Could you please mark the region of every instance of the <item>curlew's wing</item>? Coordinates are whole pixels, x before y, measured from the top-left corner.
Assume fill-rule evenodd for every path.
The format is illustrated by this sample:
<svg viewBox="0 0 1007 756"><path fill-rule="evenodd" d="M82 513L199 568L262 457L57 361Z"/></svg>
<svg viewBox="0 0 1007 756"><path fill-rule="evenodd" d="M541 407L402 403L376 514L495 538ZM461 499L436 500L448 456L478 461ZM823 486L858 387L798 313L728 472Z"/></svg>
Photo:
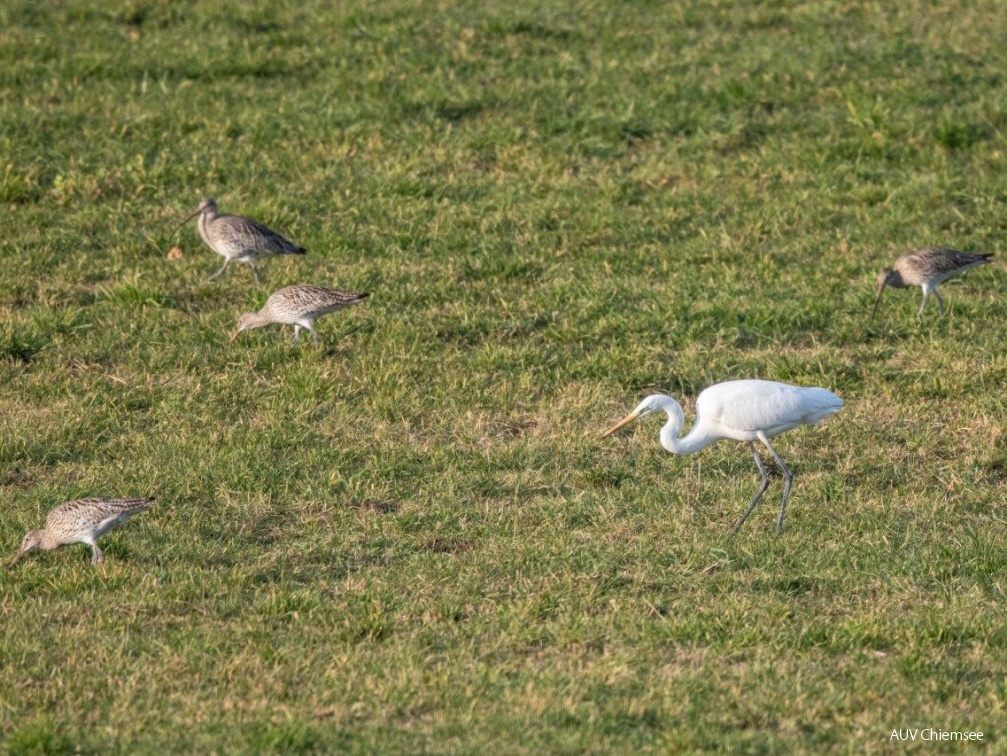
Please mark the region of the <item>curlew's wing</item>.
<svg viewBox="0 0 1007 756"><path fill-rule="evenodd" d="M54 527L58 529L84 529L93 527L97 536L117 526L134 514L144 510L153 504L154 498L138 498L108 499L92 498L70 501L62 504L52 510L46 520L47 529Z"/></svg>
<svg viewBox="0 0 1007 756"><path fill-rule="evenodd" d="M945 276L949 276L957 272L988 262L993 255L992 253L968 253L946 248L929 248L906 254L906 258L914 258L918 261L920 269L926 269Z"/></svg>
<svg viewBox="0 0 1007 756"><path fill-rule="evenodd" d="M270 298L276 305L292 308L302 312L309 313L314 317L329 313L360 302L368 297L369 293L356 293L310 285L294 285L277 291Z"/></svg>
<svg viewBox="0 0 1007 756"><path fill-rule="evenodd" d="M219 215L213 220L214 233L225 239L229 244L243 249L275 254L304 254L307 250L265 226L251 219L240 216L228 215Z"/></svg>
<svg viewBox="0 0 1007 756"><path fill-rule="evenodd" d="M155 500L151 499L129 499L111 500L104 503L109 505L103 517L95 529L96 535L100 535L122 524L134 514L144 511L152 505Z"/></svg>

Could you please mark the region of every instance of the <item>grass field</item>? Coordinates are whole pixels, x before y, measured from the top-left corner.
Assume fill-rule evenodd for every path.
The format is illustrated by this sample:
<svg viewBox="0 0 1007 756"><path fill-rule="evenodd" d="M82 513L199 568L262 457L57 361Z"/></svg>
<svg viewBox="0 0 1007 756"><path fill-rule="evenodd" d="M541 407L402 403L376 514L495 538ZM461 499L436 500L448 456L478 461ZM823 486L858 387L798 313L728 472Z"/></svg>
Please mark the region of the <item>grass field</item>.
<svg viewBox="0 0 1007 756"><path fill-rule="evenodd" d="M893 728L980 730L994 750L1007 750L1006 310L1001 260L943 287L949 316L914 319L919 291L887 291L878 320L867 323L877 270L909 247L934 244L1003 254L1007 213L1007 19L1001 3L705 2L230 2L6 0L0 7L0 480L0 550L9 554L55 503L87 495L156 495L159 505L102 540L107 564L94 570L81 545L35 556L0 577L0 752L380 752L897 751ZM737 537L728 531L759 483L746 448L728 441L681 459L660 449L657 419L603 441L598 434L656 389L691 404L705 385L747 376L829 387L847 407L824 427L791 432L774 444L797 474L784 535L775 535L779 482ZM204 195L272 226L311 251L261 264L261 287L243 265L206 284L221 260L200 242L194 225L172 232ZM372 292L366 304L320 320L321 352L272 327L227 340L240 313L260 307L270 291L297 282Z"/></svg>

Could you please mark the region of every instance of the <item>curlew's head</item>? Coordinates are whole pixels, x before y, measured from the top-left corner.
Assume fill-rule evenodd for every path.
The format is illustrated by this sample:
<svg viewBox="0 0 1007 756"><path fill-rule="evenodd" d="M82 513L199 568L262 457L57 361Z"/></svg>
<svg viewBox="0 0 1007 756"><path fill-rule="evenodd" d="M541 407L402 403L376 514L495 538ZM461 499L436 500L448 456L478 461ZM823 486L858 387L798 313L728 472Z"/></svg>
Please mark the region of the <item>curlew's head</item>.
<svg viewBox="0 0 1007 756"><path fill-rule="evenodd" d="M207 197L202 200L196 210L181 221L176 229L179 228L186 223L199 215L206 213L214 217L217 213L217 208L215 199Z"/></svg>
<svg viewBox="0 0 1007 756"><path fill-rule="evenodd" d="M41 530L31 530L25 535L20 548L13 558L9 561L7 567L10 569L27 554L32 551L39 548L43 548L43 540L45 531Z"/></svg>
<svg viewBox="0 0 1007 756"><path fill-rule="evenodd" d="M889 268L884 268L878 273L877 280L878 287L876 297L871 315L871 320L876 315L883 291L886 286L900 287L904 286L901 274L896 270Z"/></svg>
<svg viewBox="0 0 1007 756"><path fill-rule="evenodd" d="M237 329L230 339L231 343L242 331L254 328L262 327L269 322L265 320L257 313L251 312L243 314L238 318Z"/></svg>
<svg viewBox="0 0 1007 756"><path fill-rule="evenodd" d="M879 290L886 286L900 287L904 286L901 273L897 270L890 268L885 268L879 271L876 281L878 285Z"/></svg>

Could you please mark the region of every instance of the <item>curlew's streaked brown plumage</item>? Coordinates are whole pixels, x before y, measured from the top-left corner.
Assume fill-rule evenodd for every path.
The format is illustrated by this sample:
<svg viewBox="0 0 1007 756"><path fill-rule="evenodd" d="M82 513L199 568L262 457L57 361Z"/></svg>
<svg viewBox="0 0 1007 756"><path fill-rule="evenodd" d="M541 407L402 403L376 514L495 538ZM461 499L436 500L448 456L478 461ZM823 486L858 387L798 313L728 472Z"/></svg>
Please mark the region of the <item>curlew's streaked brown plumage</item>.
<svg viewBox="0 0 1007 756"><path fill-rule="evenodd" d="M306 250L263 225L246 217L218 213L215 199L205 198L201 202L197 210L182 220L179 227L198 215L198 230L203 241L214 251L224 258L224 265L207 280L213 280L224 272L231 261L245 263L251 266L255 280L259 280L255 261L266 257L289 254L304 254Z"/></svg>
<svg viewBox="0 0 1007 756"><path fill-rule="evenodd" d="M134 498L112 499L90 498L65 502L53 508L47 516L44 529L29 531L23 539L20 549L7 566L12 567L25 555L35 549L50 550L65 545L80 543L88 545L92 551L92 564L100 564L105 559L96 541L100 536L126 521L131 515L143 511L153 504L154 498Z"/></svg>
<svg viewBox="0 0 1007 756"><path fill-rule="evenodd" d="M993 253L967 253L945 248L925 248L907 252L899 257L891 268L885 268L877 275L878 291L871 317L875 316L885 286L900 288L912 286L920 286L922 290L922 300L916 316L922 316L930 293L934 294L937 299L941 316L944 312L943 302L938 290L938 285L950 277L961 273L970 268L989 262Z"/></svg>
<svg viewBox="0 0 1007 756"><path fill-rule="evenodd" d="M274 323L294 325L294 341L299 341L300 328L306 328L312 335L316 347L320 346L320 339L313 326L315 320L321 316L360 302L370 295L366 293L354 293L312 285L294 285L278 290L272 294L258 313L246 313L239 318L236 332L231 337L232 342L240 332L248 329L261 327Z"/></svg>

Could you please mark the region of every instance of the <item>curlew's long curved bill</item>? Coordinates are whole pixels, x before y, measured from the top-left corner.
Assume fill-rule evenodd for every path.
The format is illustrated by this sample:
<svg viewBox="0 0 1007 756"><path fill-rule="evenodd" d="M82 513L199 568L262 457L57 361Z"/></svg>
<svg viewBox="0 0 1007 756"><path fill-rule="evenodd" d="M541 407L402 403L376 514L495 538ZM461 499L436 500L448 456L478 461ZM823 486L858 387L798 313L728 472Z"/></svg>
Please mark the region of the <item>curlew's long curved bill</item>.
<svg viewBox="0 0 1007 756"><path fill-rule="evenodd" d="M231 336L228 343L233 343L234 341L238 336L241 332L240 329L239 331L235 331Z"/></svg>
<svg viewBox="0 0 1007 756"><path fill-rule="evenodd" d="M28 552L24 550L19 550L13 557L7 561L6 566L8 570L13 568L25 555Z"/></svg>
<svg viewBox="0 0 1007 756"><path fill-rule="evenodd" d="M871 314L870 319L871 321L874 318L878 309L883 291L886 285L882 284L879 287L878 291Z"/></svg>
<svg viewBox="0 0 1007 756"><path fill-rule="evenodd" d="M607 430L602 434L602 438L608 437L627 425L636 420L639 416L638 412L634 411L625 417L616 424Z"/></svg>
<svg viewBox="0 0 1007 756"><path fill-rule="evenodd" d="M188 222L197 216L201 211L198 209L192 213L185 218L173 229L172 233L178 230Z"/></svg>

